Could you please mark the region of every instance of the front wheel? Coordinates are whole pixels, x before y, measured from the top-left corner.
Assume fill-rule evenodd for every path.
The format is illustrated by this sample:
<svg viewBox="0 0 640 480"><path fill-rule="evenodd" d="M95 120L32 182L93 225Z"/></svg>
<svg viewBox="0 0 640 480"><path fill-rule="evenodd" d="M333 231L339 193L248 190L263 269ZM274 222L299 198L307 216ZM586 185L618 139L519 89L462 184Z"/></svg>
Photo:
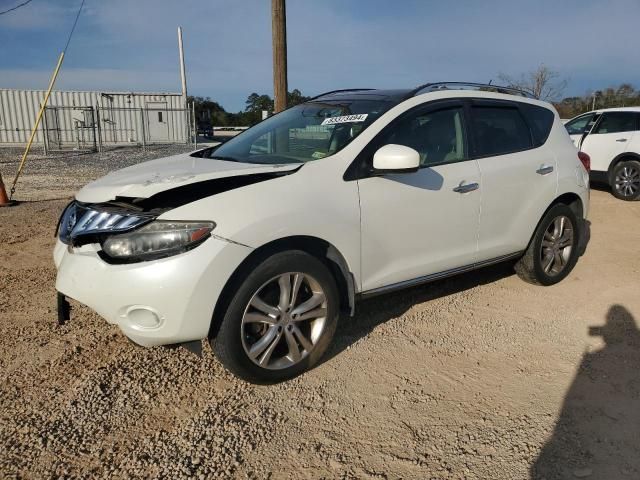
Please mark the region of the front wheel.
<svg viewBox="0 0 640 480"><path fill-rule="evenodd" d="M216 337L212 343L216 355L226 368L239 377L253 383L268 384L290 379L302 373L317 363L330 343L336 328L339 311L339 299L335 281L328 268L318 259L302 251L290 251L273 255L255 268L239 287L229 304Z"/></svg>
<svg viewBox="0 0 640 480"><path fill-rule="evenodd" d="M631 201L640 199L640 162L635 160L629 160L618 163L615 167L612 173L612 192L615 197L624 200Z"/></svg>
<svg viewBox="0 0 640 480"><path fill-rule="evenodd" d="M566 277L574 267L579 256L580 234L577 216L571 208L564 204L557 204L550 208L540 222L529 245L522 258L515 264L515 270L520 277L529 283L546 286L556 284Z"/></svg>

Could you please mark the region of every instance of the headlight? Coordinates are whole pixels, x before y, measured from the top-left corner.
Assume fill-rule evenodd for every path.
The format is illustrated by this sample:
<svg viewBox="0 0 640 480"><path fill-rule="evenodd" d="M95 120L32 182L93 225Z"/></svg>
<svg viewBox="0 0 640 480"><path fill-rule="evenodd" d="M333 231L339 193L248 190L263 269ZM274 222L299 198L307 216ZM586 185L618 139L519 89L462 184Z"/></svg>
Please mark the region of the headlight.
<svg viewBox="0 0 640 480"><path fill-rule="evenodd" d="M65 209L62 214L58 224L59 233L59 237L62 242L66 244L70 244L70 236L72 231L76 224L77 220L77 211L75 202L71 202Z"/></svg>
<svg viewBox="0 0 640 480"><path fill-rule="evenodd" d="M73 201L65 208L58 223L59 239L64 243L68 245L80 246L89 243L95 243L107 235L130 232L154 220L155 215L143 212L134 212L121 208L105 205L88 205Z"/></svg>
<svg viewBox="0 0 640 480"><path fill-rule="evenodd" d="M116 260L129 261L137 259L141 260L168 256L177 254L193 248L209 237L210 233L215 227L215 222L197 222L165 221L157 220L129 233L109 236L102 244L103 252L109 257Z"/></svg>

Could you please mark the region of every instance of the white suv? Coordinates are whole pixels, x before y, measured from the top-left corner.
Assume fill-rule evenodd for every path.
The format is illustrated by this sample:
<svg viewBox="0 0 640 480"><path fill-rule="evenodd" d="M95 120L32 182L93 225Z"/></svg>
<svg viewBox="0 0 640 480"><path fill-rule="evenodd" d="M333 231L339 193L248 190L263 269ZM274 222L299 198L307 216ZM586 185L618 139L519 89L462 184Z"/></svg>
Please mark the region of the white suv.
<svg viewBox="0 0 640 480"><path fill-rule="evenodd" d="M576 150L552 106L502 87L449 83L430 84L409 90L345 90L326 93L265 120L221 146L140 164L112 173L84 187L62 214L55 253L60 318L67 318L67 296L88 305L139 345L187 344L209 338L220 361L235 374L252 382L269 383L291 378L316 364L332 339L340 312L353 315L357 299L431 281L502 261L514 260L517 273L529 283L553 285L568 275L584 251L588 238L588 158Z"/></svg>
<svg viewBox="0 0 640 480"><path fill-rule="evenodd" d="M585 113L570 120L565 125L575 145L581 150L589 155L591 159L591 180L603 182L611 186L613 195L620 199L627 200L640 200L640 107L628 107L598 110Z"/></svg>

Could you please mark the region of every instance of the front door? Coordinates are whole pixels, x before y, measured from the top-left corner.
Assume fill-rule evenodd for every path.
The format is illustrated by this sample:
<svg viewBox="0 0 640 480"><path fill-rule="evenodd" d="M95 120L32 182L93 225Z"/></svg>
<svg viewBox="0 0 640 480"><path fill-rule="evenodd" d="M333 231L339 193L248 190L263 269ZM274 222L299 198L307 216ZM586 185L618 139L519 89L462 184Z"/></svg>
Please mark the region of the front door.
<svg viewBox="0 0 640 480"><path fill-rule="evenodd" d="M366 291L473 264L476 258L478 226L480 207L480 177L477 161L468 160L465 130L464 109L457 101L417 107L402 115L382 131L365 150L367 157L385 144L401 144L419 151L422 166L417 172L371 176L358 180L361 208L362 290ZM364 161L371 165L372 159L365 157Z"/></svg>
<svg viewBox="0 0 640 480"><path fill-rule="evenodd" d="M633 112L606 112L588 135L584 138L581 150L588 154L591 159L591 169L595 171L608 171L611 161L616 157L627 150L628 145L638 128L636 120L636 114Z"/></svg>

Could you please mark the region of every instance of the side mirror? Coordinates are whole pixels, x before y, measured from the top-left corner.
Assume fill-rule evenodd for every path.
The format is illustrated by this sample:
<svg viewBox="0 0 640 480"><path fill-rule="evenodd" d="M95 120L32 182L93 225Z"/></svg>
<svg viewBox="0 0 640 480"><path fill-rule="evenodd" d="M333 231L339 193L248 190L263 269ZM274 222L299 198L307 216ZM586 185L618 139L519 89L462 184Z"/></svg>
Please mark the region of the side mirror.
<svg viewBox="0 0 640 480"><path fill-rule="evenodd" d="M389 144L382 147L375 152L373 159L373 168L379 173L405 173L414 172L418 170L420 166L420 156L418 152L412 148L406 146L395 144Z"/></svg>

